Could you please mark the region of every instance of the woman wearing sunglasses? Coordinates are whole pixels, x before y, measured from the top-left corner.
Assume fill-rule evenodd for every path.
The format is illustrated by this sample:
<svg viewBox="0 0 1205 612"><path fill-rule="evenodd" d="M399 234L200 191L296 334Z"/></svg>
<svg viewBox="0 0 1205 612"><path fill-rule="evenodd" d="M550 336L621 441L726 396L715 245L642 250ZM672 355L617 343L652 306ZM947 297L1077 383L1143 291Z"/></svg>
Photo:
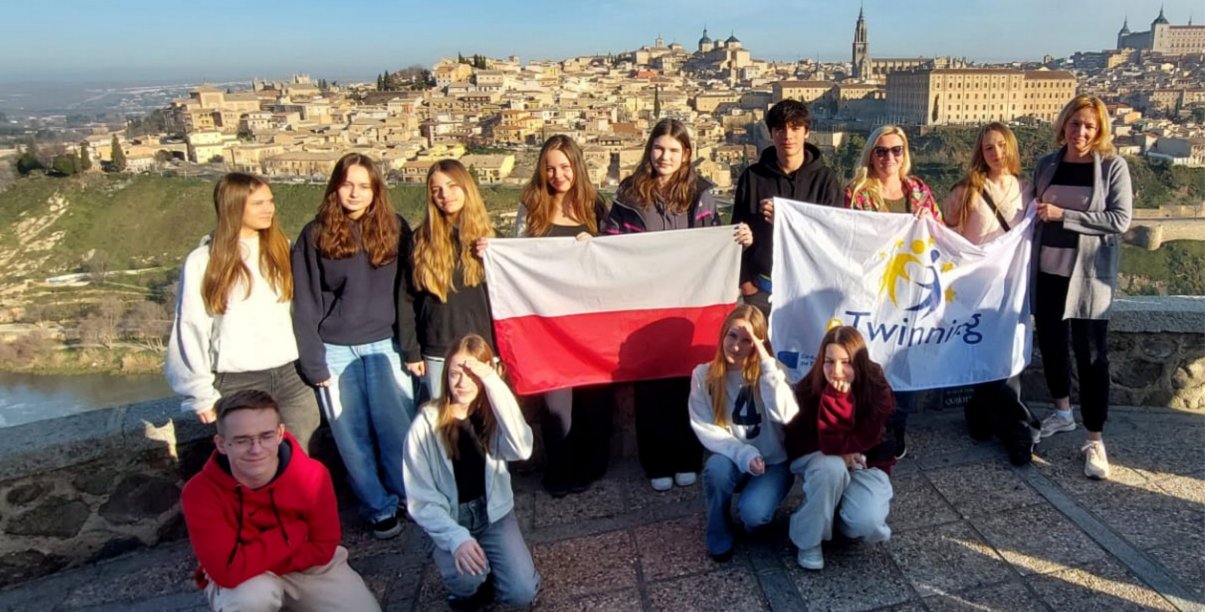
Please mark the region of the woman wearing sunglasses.
<svg viewBox="0 0 1205 612"><path fill-rule="evenodd" d="M906 134L899 126L887 124L870 133L862 153L861 162L853 178L845 188L844 207L860 210L914 214L919 217L928 214L941 221L942 215L928 186L919 178L909 175L911 163ZM902 459L906 453L905 432L908 414L912 411L920 392L896 391L894 395L896 408L892 413L887 426L888 439L894 446L895 459Z"/></svg>
<svg viewBox="0 0 1205 612"><path fill-rule="evenodd" d="M844 201L845 208L886 212L910 213L919 216L928 213L941 221L941 213L928 186L917 177L909 175L911 163L906 134L899 126L885 125L872 132L862 153L861 162L852 180L846 187Z"/></svg>

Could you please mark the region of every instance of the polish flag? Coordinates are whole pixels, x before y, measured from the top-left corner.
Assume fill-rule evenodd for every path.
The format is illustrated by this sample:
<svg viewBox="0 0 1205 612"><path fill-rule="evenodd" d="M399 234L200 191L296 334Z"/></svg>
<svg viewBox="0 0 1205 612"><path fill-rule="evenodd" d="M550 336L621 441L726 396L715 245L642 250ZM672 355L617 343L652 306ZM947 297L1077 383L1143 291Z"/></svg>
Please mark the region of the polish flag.
<svg viewBox="0 0 1205 612"><path fill-rule="evenodd" d="M582 241L569 237L547 238L491 239L483 257L498 349L516 393L531 394L590 384L689 376L694 366L714 358L720 326L737 301L740 251L730 226L599 237Z"/></svg>

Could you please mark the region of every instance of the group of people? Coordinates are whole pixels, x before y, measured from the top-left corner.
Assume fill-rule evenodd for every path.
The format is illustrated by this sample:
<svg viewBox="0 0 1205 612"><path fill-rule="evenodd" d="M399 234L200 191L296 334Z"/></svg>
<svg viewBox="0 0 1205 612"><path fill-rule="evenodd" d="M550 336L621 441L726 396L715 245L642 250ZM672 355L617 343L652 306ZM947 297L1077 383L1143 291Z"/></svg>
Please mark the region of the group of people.
<svg viewBox="0 0 1205 612"><path fill-rule="evenodd" d="M182 509L200 566L198 578L215 610L297 604L320 608L375 609L373 597L345 559L330 473L307 454L321 415L329 425L353 490L376 538L394 537L406 512L435 542L434 559L453 604L475 605L496 598L520 607L532 603L541 581L517 522L507 462L530 458L534 439L496 357L482 257L495 233L477 184L460 161L439 160L428 171L426 216L415 230L395 211L376 161L355 152L337 161L315 217L291 244L280 228L271 189L263 179L239 172L225 175L214 190L217 227L185 260L165 372L170 383L201 421L216 424L215 453L185 488ZM1029 414L1015 378L977 385L966 415L974 438L1002 437L1014 463L1025 463L1040 438L1076 428L1070 405L1070 340L1078 368L1088 477L1107 478L1108 464L1101 435L1108 407L1107 319L1116 277L1120 235L1130 223L1131 195L1126 162L1112 151L1107 110L1096 97L1077 96L1057 118L1057 150L1037 162L1032 182L1022 181L1016 139L1005 124L989 123L979 134L968 173L940 207L924 181L912 175L907 135L898 126L884 125L870 134L854 177L844 188L807 138L812 121L806 104L788 99L773 105L764 118L774 143L739 178L732 217L733 239L742 246L740 301L720 328L715 357L688 377L635 381L633 391L639 460L654 490L693 485L701 474L708 511L705 547L718 562L732 557L737 535L767 526L798 475L807 498L791 517L789 532L802 568L823 568L822 544L836 529L848 539L887 540L891 466L906 453L905 424L917 393L894 393L856 328L829 328L809 372L793 387L769 344L767 318L772 305L774 196L859 210L930 215L978 245L1013 229L1037 202L1032 302L1054 413L1040 422ZM668 118L653 126L640 163L609 204L591 184L580 146L562 134L546 140L522 196L515 229L518 237L593 237L721 225L710 182L695 173L688 129ZM545 488L554 498L584 491L607 470L614 386L600 385L544 393Z"/></svg>

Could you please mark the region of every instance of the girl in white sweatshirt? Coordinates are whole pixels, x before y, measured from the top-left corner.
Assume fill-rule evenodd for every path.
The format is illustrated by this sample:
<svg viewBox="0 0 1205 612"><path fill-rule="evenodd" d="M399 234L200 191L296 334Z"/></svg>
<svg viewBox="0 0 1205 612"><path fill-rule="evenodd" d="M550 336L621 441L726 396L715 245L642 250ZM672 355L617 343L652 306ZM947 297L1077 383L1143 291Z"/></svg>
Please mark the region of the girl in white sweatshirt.
<svg viewBox="0 0 1205 612"><path fill-rule="evenodd" d="M739 487L744 487L737 503L737 516L746 532L768 524L793 483L785 448L783 426L799 411L784 370L772 355L765 316L756 307L745 304L736 307L723 322L715 359L697 366L692 375L689 410L692 427L703 446L713 453L706 462L703 473L703 483L708 509L706 544L709 554L718 561L728 561L733 553L733 537L729 515L732 497Z"/></svg>
<svg viewBox="0 0 1205 612"><path fill-rule="evenodd" d="M511 391L492 366L494 355L486 339L471 333L453 344L446 354L442 394L424 405L409 431L405 447L403 467L409 514L435 542L433 556L453 604L487 604L490 596L486 581L491 578L499 600L509 605L526 608L533 602L541 580L516 520L508 461L529 459L534 438Z"/></svg>
<svg viewBox="0 0 1205 612"><path fill-rule="evenodd" d="M293 294L293 279L289 257L289 243L278 224L272 190L262 178L242 173L230 173L221 178L214 189L214 204L217 215L217 227L186 257L180 276L175 314L164 370L169 386L183 398L182 408L207 424L216 421L215 404L221 396L245 389L263 390L278 400L283 423L305 449L320 421L315 393L300 378L296 368L298 353L290 312Z"/></svg>

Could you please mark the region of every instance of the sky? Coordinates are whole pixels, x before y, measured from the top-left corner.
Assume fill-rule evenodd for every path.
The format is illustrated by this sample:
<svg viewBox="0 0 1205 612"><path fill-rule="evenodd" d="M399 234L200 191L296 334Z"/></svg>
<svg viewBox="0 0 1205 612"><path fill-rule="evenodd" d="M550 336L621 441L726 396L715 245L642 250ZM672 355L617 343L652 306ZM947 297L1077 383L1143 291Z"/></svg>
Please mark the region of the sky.
<svg viewBox="0 0 1205 612"><path fill-rule="evenodd" d="M869 30L871 56L894 57L948 55L980 61L1036 60L1047 54L1057 57L1113 47L1124 18L1128 17L1131 30L1147 30L1162 4L1151 0L808 0L448 0L438 2L368 0L352 3L304 0L111 0L78 2L19 2L4 7L4 51L0 55L0 83L28 81L83 82L196 82L258 77L281 78L297 72L331 80L370 79L380 72L417 64L429 66L442 57L479 53L494 57L518 55L523 61L625 51L648 45L659 35L694 50L704 25L714 40L735 34L756 58L779 60L818 58L824 61L848 60L857 12L863 5ZM1171 24L1205 23L1205 6L1198 0L1166 0L1162 5Z"/></svg>

